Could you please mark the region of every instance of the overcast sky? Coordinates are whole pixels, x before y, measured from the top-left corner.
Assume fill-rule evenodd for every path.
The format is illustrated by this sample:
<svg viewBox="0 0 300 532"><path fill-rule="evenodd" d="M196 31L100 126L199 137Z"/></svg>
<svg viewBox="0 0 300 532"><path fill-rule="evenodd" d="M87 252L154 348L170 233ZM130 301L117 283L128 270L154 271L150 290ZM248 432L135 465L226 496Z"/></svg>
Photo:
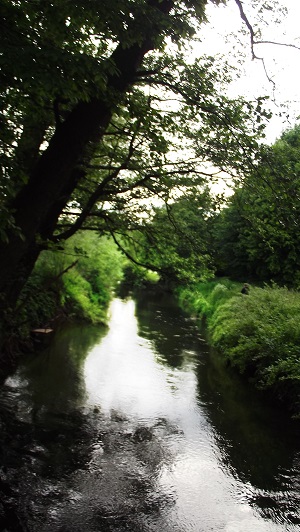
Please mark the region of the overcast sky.
<svg viewBox="0 0 300 532"><path fill-rule="evenodd" d="M244 35L237 35L241 29L248 30L241 19L235 0L228 0L226 6L215 6L209 2L207 9L207 13L210 23L201 27L201 35L202 43L197 46L199 53L211 54L224 53L229 61L235 63L238 50L244 54L244 66L245 74L232 84L230 91L231 96L242 95L252 97L268 94L275 102L272 106L272 111L277 114L283 110L288 110L290 122L286 122L284 117L273 116L267 129L267 141L271 143L278 138L284 129L295 124L296 118L300 113L299 74L300 50L290 47L271 44L262 44L255 46L256 56L263 57L268 75L275 82L275 91L273 91L273 84L267 79L262 62L258 60L252 61L251 54L250 38L248 34ZM272 41L300 46L300 0L281 0L277 3L288 11L285 15L279 12L270 11L262 13L263 21L259 23L262 33L262 40ZM254 15L258 10L252 10L251 0L244 0L243 6L250 23L255 27L255 20ZM239 39L243 42L241 48L239 44ZM234 32L238 37L231 36ZM281 22L276 22L276 17Z"/></svg>

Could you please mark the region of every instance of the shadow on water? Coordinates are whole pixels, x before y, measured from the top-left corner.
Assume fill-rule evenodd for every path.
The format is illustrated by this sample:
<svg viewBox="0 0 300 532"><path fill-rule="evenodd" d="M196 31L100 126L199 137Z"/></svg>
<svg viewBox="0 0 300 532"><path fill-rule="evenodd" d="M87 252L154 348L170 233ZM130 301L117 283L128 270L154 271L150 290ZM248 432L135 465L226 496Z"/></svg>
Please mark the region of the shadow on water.
<svg viewBox="0 0 300 532"><path fill-rule="evenodd" d="M143 337L151 341L159 363L165 364L172 368L180 368L186 364L188 354L189 350L193 353L201 348L204 343L203 337L192 319L177 307L174 297L164 291L158 294L153 293L147 294L147 297L141 297L136 300L136 312L139 329L139 334Z"/></svg>
<svg viewBox="0 0 300 532"><path fill-rule="evenodd" d="M198 399L205 407L210 420L215 429L219 448L222 450L222 464L230 470L233 475L240 479L246 484L249 483L257 489L250 496L249 501L260 509L263 516L268 517L280 522L283 516L291 523L300 524L299 504L300 500L300 453L299 442L300 430L299 421L291 421L287 413L267 403L264 396L232 370L226 366L220 354L208 348L205 365L198 366L197 374L199 384Z"/></svg>
<svg viewBox="0 0 300 532"><path fill-rule="evenodd" d="M70 325L57 332L51 345L42 352L27 357L26 364L21 365L19 372L20 376L29 382L32 401L37 415L39 409L45 409L54 412L57 410L66 412L69 408L73 408L83 400L85 391L85 386L81 371L82 366L89 351L107 332L107 327L98 327L83 325Z"/></svg>
<svg viewBox="0 0 300 532"><path fill-rule="evenodd" d="M90 437L85 418L78 407L82 402L85 391L80 369L89 350L106 333L105 329L88 327L70 326L58 331L51 345L44 350L26 356L16 373L7 379L0 391L0 421L1 425L0 440L1 463L0 478L0 487L2 494L0 506L0 529L13 532L23 530L41 530L40 513L44 514L48 499L59 496L61 490L50 480L62 477L85 462L82 441L89 441Z"/></svg>
<svg viewBox="0 0 300 532"><path fill-rule="evenodd" d="M214 435L221 454L220 465L241 481L254 487L246 496L249 502L258 508L262 516L279 522L283 520L300 526L299 504L300 500L300 450L299 446L300 422L290 420L286 412L267 404L264 397L250 384L225 365L222 356L203 342L206 332L201 326L193 321L181 310L176 307L170 297L162 294L157 309L157 298L145 298L138 302L137 309L140 334L152 341L158 354L158 360L172 368L182 368L187 364L190 352L198 354L194 368L198 382L197 400L214 430ZM175 334L170 336L170 324Z"/></svg>
<svg viewBox="0 0 300 532"><path fill-rule="evenodd" d="M282 414L264 404L251 388L225 368L221 358L208 348L195 322L177 307L169 295L144 293L136 301L135 316L128 316L128 323L132 325L132 339L127 346L115 341L113 329L90 327L66 327L57 333L51 346L43 352L26 357L16 373L8 378L0 390L0 448L1 456L0 483L0 530L8 532L193 532L296 531L299 521L299 434L297 426L287 422ZM92 402L86 374L87 362L95 377L96 389L102 387L99 397L108 390L110 409L106 410L101 402ZM149 373L149 378L140 383L139 376L131 383L139 395L136 400L122 372L121 362ZM130 306L120 300L122 321ZM152 404L143 410L147 392ZM247 504L255 509L251 516ZM114 376L121 381L110 382ZM144 367L140 358L147 360ZM121 352L112 353L113 347Z"/></svg>

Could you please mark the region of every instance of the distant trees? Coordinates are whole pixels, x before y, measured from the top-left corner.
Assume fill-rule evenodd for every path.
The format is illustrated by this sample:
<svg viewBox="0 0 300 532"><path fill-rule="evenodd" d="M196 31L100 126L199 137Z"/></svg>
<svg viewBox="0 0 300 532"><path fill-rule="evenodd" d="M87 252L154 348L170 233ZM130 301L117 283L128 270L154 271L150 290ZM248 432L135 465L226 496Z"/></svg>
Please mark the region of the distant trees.
<svg viewBox="0 0 300 532"><path fill-rule="evenodd" d="M265 281L272 280L291 287L299 287L300 281L300 126L296 125L293 129L287 131L270 147L265 146L261 148L260 162L255 171L244 179L242 186L238 188L230 199L228 205L218 216L215 223L216 261L219 270L224 274L243 279L248 277Z"/></svg>
<svg viewBox="0 0 300 532"><path fill-rule="evenodd" d="M173 286L183 282L191 282L213 276L213 268L211 252L211 243L210 218L216 204L210 193L208 188L201 187L180 196L177 200L155 208L151 220L144 221L136 230L122 236L122 240L124 248L130 257L138 264L143 265L158 272L161 281Z"/></svg>
<svg viewBox="0 0 300 532"><path fill-rule="evenodd" d="M226 276L238 280L274 281L278 284L296 288L300 287L300 125L286 131L272 146L261 145L256 152L256 163L247 174L236 178L236 190L225 202L225 198L214 198L208 189L195 187L162 207L155 209L155 214L151 220L140 225L139 229L127 236L122 243L127 242L127 251L140 262L154 267L163 277L171 279L174 283L189 282L210 277L215 274Z"/></svg>

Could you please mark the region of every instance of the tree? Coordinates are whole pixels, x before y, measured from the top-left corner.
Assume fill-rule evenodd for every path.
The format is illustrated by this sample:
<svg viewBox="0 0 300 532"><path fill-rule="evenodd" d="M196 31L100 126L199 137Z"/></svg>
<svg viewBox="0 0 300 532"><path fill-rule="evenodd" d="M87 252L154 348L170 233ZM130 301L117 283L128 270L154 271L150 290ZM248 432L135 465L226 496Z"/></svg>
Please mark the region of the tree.
<svg viewBox="0 0 300 532"><path fill-rule="evenodd" d="M262 146L260 160L255 172L249 175L231 199L228 207L220 214L216 229L216 239L219 264L225 273L230 273L238 278L250 276L260 280L268 281L272 279L280 284L298 288L300 281L300 250L299 229L300 205L300 126L298 125L284 133L271 147Z"/></svg>
<svg viewBox="0 0 300 532"><path fill-rule="evenodd" d="M121 243L126 253L138 264L147 266L160 274L160 281L172 286L181 283L191 282L212 276L214 271L211 256L211 242L210 217L216 206L217 201L210 196L209 188L197 190L195 186L194 190L182 195L171 203L167 203L161 207L156 207L150 220L145 221L134 231L129 233L123 233L121 237Z"/></svg>
<svg viewBox="0 0 300 532"><path fill-rule="evenodd" d="M38 2L4 0L1 5L2 32L1 55L1 74L2 88L0 103L2 129L1 222L0 304L2 323L9 320L10 314L41 250L65 239L80 228L91 228L112 233L121 226L131 227L137 224L142 199L157 195L168 196L173 186L198 186L207 172L202 164L209 161L219 168L235 171L253 163L253 152L257 146L255 125L257 116L261 114L261 102L230 101L223 95L221 74L212 58L186 65L184 55L172 48L193 35L195 27L204 20L205 0L90 0ZM168 38L173 44L168 55L164 49ZM170 150L181 152L181 156L174 159ZM178 102L172 106L165 103L175 98ZM188 159L183 147L190 150Z"/></svg>

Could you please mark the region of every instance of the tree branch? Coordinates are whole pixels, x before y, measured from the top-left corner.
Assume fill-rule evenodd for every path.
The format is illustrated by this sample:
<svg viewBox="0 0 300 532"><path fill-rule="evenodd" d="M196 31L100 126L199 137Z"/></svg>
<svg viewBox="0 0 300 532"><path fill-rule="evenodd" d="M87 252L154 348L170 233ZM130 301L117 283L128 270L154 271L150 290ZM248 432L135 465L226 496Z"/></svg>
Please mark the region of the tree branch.
<svg viewBox="0 0 300 532"><path fill-rule="evenodd" d="M300 50L299 46L292 44L285 43L281 43L274 41L255 40L255 33L252 26L249 21L247 16L244 11L243 4L241 0L235 0L236 4L239 9L241 18L246 25L249 31L251 48L252 60L256 59L262 62L264 71L266 76L268 80L273 86L273 90L275 89L276 85L274 81L270 77L267 70L264 59L263 57L258 57L254 50L254 46L260 44L270 44L278 46L283 46L292 48Z"/></svg>
<svg viewBox="0 0 300 532"><path fill-rule="evenodd" d="M299 50L300 50L300 46L294 45L295 44L282 43L274 41L268 41L261 40L257 41L254 41L254 43L255 45L260 44L268 44L287 47L293 48Z"/></svg>
<svg viewBox="0 0 300 532"><path fill-rule="evenodd" d="M120 250L126 257L129 260L138 266L142 267L146 269L149 269L153 271L160 272L162 275L164 272L164 270L158 267L140 262L135 259L120 243L117 239L112 229L110 233L115 243Z"/></svg>
<svg viewBox="0 0 300 532"><path fill-rule="evenodd" d="M239 9L241 18L244 22L246 25L249 31L250 37L251 47L252 59L262 59L257 57L254 51L255 37L254 31L244 11L242 3L240 0L235 0L236 3Z"/></svg>
<svg viewBox="0 0 300 532"><path fill-rule="evenodd" d="M268 80L273 86L273 90L275 89L276 85L274 81L270 77L267 70L264 59L263 57L259 57L255 54L254 47L257 43L255 40L255 34L253 28L248 19L248 18L245 13L243 7L241 0L235 0L236 3L239 9L241 18L243 20L247 27L249 31L250 37L251 50L252 56L252 60L258 60L262 62L264 71L266 76Z"/></svg>

